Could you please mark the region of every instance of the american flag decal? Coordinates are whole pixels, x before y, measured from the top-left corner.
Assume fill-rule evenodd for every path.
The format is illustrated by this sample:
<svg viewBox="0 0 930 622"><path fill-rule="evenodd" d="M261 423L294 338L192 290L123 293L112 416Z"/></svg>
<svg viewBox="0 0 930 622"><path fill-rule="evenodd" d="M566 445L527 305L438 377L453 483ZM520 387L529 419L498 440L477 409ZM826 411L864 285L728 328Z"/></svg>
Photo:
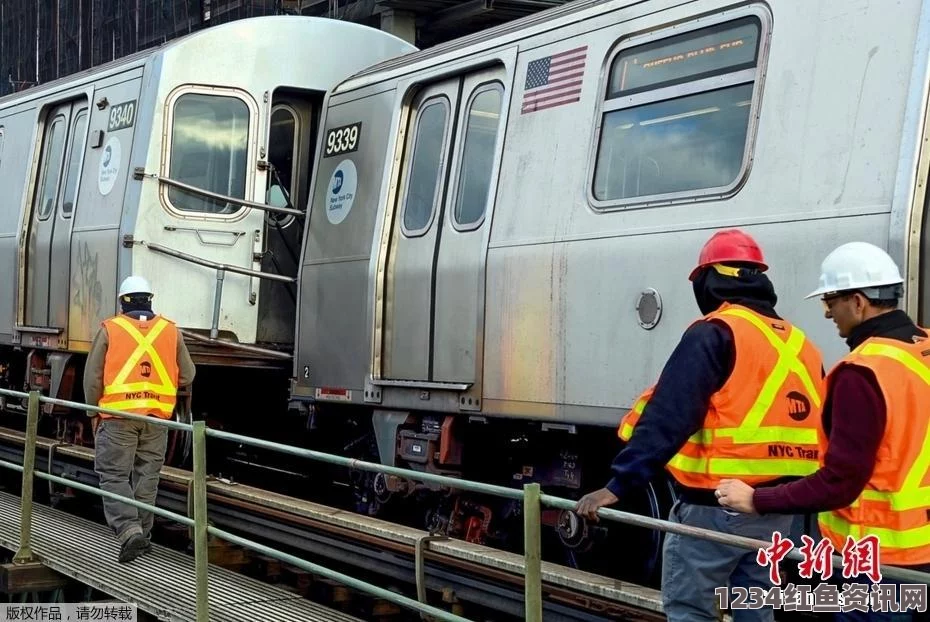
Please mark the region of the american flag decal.
<svg viewBox="0 0 930 622"><path fill-rule="evenodd" d="M524 95L522 104L521 115L579 101L582 87L587 55L587 45L583 46L531 61L527 67Z"/></svg>

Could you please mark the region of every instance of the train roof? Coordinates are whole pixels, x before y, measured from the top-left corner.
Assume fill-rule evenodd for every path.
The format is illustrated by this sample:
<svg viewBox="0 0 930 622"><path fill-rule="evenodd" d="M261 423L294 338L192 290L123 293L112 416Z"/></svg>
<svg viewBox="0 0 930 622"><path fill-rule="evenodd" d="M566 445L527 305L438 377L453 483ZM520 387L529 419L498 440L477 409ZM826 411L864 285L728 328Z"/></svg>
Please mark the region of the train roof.
<svg viewBox="0 0 930 622"><path fill-rule="evenodd" d="M605 11L612 11L652 1L653 0L628 0L624 2L613 2L602 0L576 0L571 2L484 30L439 44L430 48L410 53L378 63L350 77L335 88L334 93L343 92L363 87L386 78L405 73L418 65L431 65L465 56L481 48L490 41L495 41L495 47L536 34L556 26L559 21L594 7L602 7Z"/></svg>
<svg viewBox="0 0 930 622"><path fill-rule="evenodd" d="M145 64L152 58L163 54L169 50L186 46L192 42L212 39L216 40L217 46L221 47L237 34L242 34L248 31L257 31L257 40L274 41L275 28L285 24L290 25L305 25L335 33L335 37L350 31L366 30L381 37L401 40L394 35L368 26L347 21L320 17L280 15L239 19L214 26L172 39L159 45L104 63L22 91L6 95L0 99L0 109L12 103L18 104L40 98L69 84L80 83L90 76L98 75L102 77L116 73L129 67ZM283 62L287 62L286 57L282 55Z"/></svg>

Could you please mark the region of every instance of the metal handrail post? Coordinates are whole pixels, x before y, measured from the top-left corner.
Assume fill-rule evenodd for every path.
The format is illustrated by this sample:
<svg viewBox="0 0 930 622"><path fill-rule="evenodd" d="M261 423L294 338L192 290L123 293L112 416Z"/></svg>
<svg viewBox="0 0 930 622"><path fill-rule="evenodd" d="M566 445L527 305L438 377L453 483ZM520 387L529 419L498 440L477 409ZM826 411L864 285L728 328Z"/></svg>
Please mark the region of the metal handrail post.
<svg viewBox="0 0 930 622"><path fill-rule="evenodd" d="M209 622L208 574L208 550L206 476L205 421L192 421L194 513L194 552L196 587L196 622Z"/></svg>
<svg viewBox="0 0 930 622"><path fill-rule="evenodd" d="M530 622L542 622L541 565L541 525L540 486L537 482L524 485L524 571L525 593L525 621Z"/></svg>
<svg viewBox="0 0 930 622"><path fill-rule="evenodd" d="M40 395L38 391L31 391L28 396L26 435L24 446L21 504L20 535L19 547L13 559L13 563L26 563L34 561L35 557L31 549L31 541L35 456L35 449L37 441L37 427L39 415Z"/></svg>
<svg viewBox="0 0 930 622"><path fill-rule="evenodd" d="M210 339L218 339L219 330L218 327L219 323L221 304L225 273L225 270L222 266L216 269L216 282L213 315L210 333Z"/></svg>

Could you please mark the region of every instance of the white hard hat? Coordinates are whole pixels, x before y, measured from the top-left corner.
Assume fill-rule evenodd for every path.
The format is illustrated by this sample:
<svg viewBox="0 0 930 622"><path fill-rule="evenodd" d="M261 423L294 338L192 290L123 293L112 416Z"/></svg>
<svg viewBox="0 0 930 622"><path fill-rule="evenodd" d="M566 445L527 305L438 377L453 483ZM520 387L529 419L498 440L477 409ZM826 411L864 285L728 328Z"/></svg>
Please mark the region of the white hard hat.
<svg viewBox="0 0 930 622"><path fill-rule="evenodd" d="M121 283L118 294L118 298L125 295L142 293L151 295L153 294L151 286L146 279L140 276L133 275L128 277Z"/></svg>
<svg viewBox="0 0 930 622"><path fill-rule="evenodd" d="M821 266L821 274L818 287L805 298L811 298L833 292L853 290L861 290L866 297L873 299L880 298L879 289L903 283L897 264L885 251L874 245L863 242L851 242L839 246L824 259ZM895 297L899 297L902 292L898 291Z"/></svg>

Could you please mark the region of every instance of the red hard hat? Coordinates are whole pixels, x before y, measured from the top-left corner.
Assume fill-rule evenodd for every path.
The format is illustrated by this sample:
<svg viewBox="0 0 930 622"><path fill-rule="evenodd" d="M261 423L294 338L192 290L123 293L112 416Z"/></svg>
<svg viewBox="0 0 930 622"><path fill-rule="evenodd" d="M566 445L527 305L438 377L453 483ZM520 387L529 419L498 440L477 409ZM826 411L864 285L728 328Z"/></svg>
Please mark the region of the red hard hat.
<svg viewBox="0 0 930 622"><path fill-rule="evenodd" d="M768 269L763 257L761 249L753 238L739 229L728 229L714 234L703 247L700 253L698 264L688 277L692 282L702 268L717 263L741 262L754 264L764 271Z"/></svg>

